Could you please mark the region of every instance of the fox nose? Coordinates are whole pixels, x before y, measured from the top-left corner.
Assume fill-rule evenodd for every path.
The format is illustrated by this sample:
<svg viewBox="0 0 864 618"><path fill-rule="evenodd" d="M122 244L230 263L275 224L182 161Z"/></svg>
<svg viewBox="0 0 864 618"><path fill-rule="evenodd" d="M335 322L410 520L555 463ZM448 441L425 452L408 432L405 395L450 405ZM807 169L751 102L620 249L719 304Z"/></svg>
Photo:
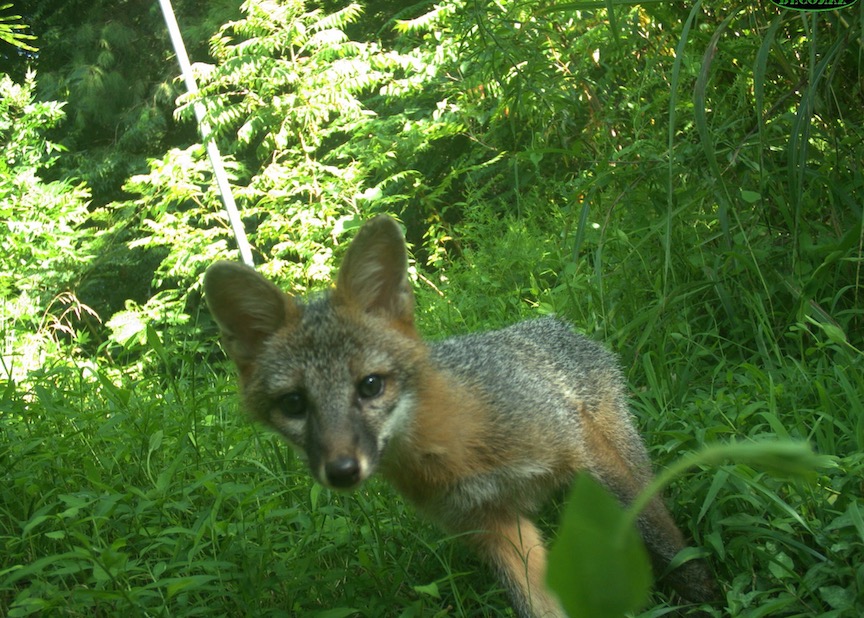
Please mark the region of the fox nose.
<svg viewBox="0 0 864 618"><path fill-rule="evenodd" d="M325 465L325 475L328 482L331 486L341 489L345 489L355 486L360 480L360 464L357 458L348 456L345 456L329 461Z"/></svg>

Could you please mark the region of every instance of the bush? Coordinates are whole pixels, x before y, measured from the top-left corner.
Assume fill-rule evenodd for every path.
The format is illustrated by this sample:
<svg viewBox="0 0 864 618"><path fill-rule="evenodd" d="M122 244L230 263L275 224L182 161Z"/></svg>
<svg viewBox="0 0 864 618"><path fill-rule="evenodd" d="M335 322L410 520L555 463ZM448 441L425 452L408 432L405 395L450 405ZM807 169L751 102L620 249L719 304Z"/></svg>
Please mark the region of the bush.
<svg viewBox="0 0 864 618"><path fill-rule="evenodd" d="M31 73L23 84L15 84L7 75L0 76L0 133L3 137L0 147L0 217L4 230L4 246L0 256L0 292L4 300L0 315L3 324L2 367L4 374L18 377L46 362L46 352L55 352L58 339L72 339L81 344L88 336L88 320L96 316L71 293L77 277L92 258L94 235L87 227L89 193L85 185L67 180L46 182L39 175L55 161L61 148L44 137L45 132L63 120L62 104L55 102L36 102L34 96L35 76Z"/></svg>

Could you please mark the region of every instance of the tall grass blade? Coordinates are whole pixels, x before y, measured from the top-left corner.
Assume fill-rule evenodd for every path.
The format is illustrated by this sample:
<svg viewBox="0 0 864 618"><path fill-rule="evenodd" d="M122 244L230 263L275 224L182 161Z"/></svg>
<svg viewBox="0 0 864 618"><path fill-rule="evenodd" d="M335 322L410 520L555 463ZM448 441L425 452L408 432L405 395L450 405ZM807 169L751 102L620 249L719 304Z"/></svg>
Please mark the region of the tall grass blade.
<svg viewBox="0 0 864 618"><path fill-rule="evenodd" d="M664 298L668 291L671 268L671 254L673 214L675 206L675 166L676 162L674 153L679 83L684 54L690 31L695 20L701 9L702 0L697 0L692 7L684 24L676 50L670 83L671 92L669 106L669 118L667 152L668 162L667 187L667 207L665 232L663 237L664 249L663 276L663 292Z"/></svg>
<svg viewBox="0 0 864 618"><path fill-rule="evenodd" d="M715 145L708 127L706 103L706 91L711 71L712 63L717 51L718 42L728 26L745 7L741 6L738 10L730 14L720 23L711 38L704 54L694 90L694 120L706 160L715 186L719 186L720 191L715 190L714 194L717 198L718 204L718 216L726 246L730 247L732 243L729 220L729 208L733 203L716 158Z"/></svg>

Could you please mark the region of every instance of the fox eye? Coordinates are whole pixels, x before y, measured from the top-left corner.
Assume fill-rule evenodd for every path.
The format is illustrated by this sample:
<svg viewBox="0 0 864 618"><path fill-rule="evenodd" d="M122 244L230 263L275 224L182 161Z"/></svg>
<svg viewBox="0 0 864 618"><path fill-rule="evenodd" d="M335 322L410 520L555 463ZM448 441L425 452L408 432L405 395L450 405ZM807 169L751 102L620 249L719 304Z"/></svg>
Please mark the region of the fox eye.
<svg viewBox="0 0 864 618"><path fill-rule="evenodd" d="M295 391L283 395L276 399L275 404L281 414L286 417L292 419L299 419L305 417L307 411L308 405L307 399L304 393Z"/></svg>
<svg viewBox="0 0 864 618"><path fill-rule="evenodd" d="M357 392L361 399L370 399L381 395L384 389L384 378L377 374L371 374L361 379L357 387Z"/></svg>

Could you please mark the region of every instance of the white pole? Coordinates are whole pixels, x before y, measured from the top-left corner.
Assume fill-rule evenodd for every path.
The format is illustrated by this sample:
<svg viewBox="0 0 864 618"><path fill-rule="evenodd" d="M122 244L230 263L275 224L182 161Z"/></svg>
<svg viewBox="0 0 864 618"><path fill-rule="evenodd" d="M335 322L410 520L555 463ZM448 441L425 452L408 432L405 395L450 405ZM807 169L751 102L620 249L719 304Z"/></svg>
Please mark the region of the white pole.
<svg viewBox="0 0 864 618"><path fill-rule="evenodd" d="M212 130L204 118L204 109L201 103L196 102L193 107L203 141L206 143L206 147L225 209L232 227L242 260L247 266L255 266L250 246L231 190L218 147L214 140L207 140ZM188 92L192 95L198 92L197 84L192 73L191 66L177 21L170 0L159 0L166 24Z"/></svg>

